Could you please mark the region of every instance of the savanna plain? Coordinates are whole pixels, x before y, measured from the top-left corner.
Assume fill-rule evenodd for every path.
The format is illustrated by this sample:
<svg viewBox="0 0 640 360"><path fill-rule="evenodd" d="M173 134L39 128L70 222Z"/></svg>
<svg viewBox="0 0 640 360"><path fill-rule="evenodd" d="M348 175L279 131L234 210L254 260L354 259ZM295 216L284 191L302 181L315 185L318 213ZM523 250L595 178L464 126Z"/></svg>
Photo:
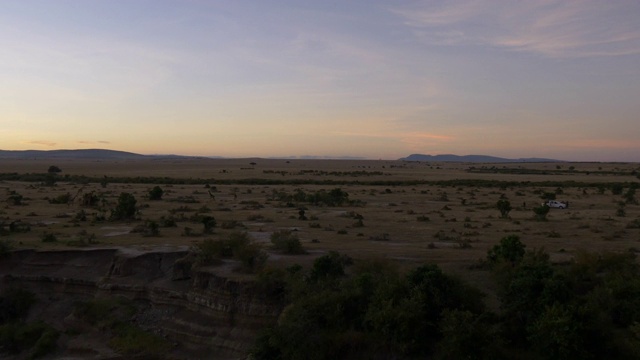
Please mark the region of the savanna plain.
<svg viewBox="0 0 640 360"><path fill-rule="evenodd" d="M634 193L639 184L640 165L635 163L467 163L360 160L149 158L130 160L61 159L0 159L0 191L4 202L0 208L0 237L5 251L28 249L47 251L102 249L128 249L141 252L165 249L196 251L206 244L240 237L265 254L256 271L242 267L242 259L230 258L208 264L212 270L227 278L249 281L266 269L312 268L317 259L336 252L356 262L384 263L403 273L427 264L432 264L480 290L489 309L501 312L501 286L487 266L487 255L505 238L517 239L525 249L543 251L554 266L565 266L585 253L635 254L640 251L640 207ZM546 208L541 204L552 199L569 203L566 209Z"/></svg>
<svg viewBox="0 0 640 360"><path fill-rule="evenodd" d="M634 224L640 216L640 207L624 198L630 185L637 183L640 166L632 163L525 163L489 164L346 160L199 159L167 160L18 160L2 161L2 173L34 174L45 173L52 164L60 169L53 186L37 182L3 180L0 184L6 201L2 210L4 228L14 221L27 224L32 230L4 236L19 248L57 249L77 246L112 247L190 246L204 238L223 238L231 232L246 231L253 241L260 242L269 250L269 235L275 231L286 230L295 232L310 255L296 256L285 261L308 263L318 254L333 250L358 258L384 258L401 263L435 262L444 267L461 270L483 257L504 235L517 234L529 248L544 248L559 261L566 260L580 250L628 251L639 247L640 231ZM135 199L136 214L130 218L108 221L121 193L131 193ZM337 188L347 195L340 204L318 203L295 194L329 193ZM551 209L544 221L537 221L533 209L541 205L548 197L569 202L568 209ZM205 214L215 218L216 226L210 234L202 234L201 216ZM501 199L507 199L513 209L503 217L496 204ZM156 186L163 190L159 200L150 200L150 191ZM144 223L156 222L160 229L152 234L145 230ZM92 244L76 243L81 233L91 235ZM83 204L81 199L89 193L95 201ZM269 262L283 262L282 256L274 256ZM42 241L50 233L57 241ZM23 197L17 204L13 192Z"/></svg>

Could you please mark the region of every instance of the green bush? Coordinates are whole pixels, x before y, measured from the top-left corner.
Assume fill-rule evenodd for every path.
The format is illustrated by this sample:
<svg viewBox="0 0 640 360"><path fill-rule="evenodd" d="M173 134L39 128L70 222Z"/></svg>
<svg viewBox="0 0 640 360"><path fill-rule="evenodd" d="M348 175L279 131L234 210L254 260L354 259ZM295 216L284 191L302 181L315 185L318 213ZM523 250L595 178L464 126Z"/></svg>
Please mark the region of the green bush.
<svg viewBox="0 0 640 360"><path fill-rule="evenodd" d="M133 194L124 192L120 194L120 195L115 209L112 210L110 220L127 220L132 219L135 215L137 210L136 207L137 200L135 198Z"/></svg>
<svg viewBox="0 0 640 360"><path fill-rule="evenodd" d="M44 232L41 236L41 241L44 242L57 242L57 236L53 233L48 232Z"/></svg>
<svg viewBox="0 0 640 360"><path fill-rule="evenodd" d="M203 225L203 231L205 234L209 234L213 233L213 229L216 227L217 223L214 217L206 215L201 217L201 221Z"/></svg>
<svg viewBox="0 0 640 360"><path fill-rule="evenodd" d="M24 197L20 194L14 191L10 191L9 196L7 199L7 202L12 205L17 205L15 206L23 205L23 201Z"/></svg>
<svg viewBox="0 0 640 360"><path fill-rule="evenodd" d="M266 329L257 340L251 352L256 359L359 359L432 358L436 343L442 338L438 325L446 309L457 309L471 313L475 317L482 309L481 296L456 279L446 275L435 265L422 266L403 276L391 265L381 261L358 264L351 276L346 276L344 267L351 262L350 258L334 252L318 258L303 281L294 273L289 273L288 287L292 301L272 328Z"/></svg>
<svg viewBox="0 0 640 360"><path fill-rule="evenodd" d="M281 230L271 233L270 239L273 245L274 249L285 254L302 254L307 252L303 248L301 243L299 239L295 234L288 230Z"/></svg>
<svg viewBox="0 0 640 360"><path fill-rule="evenodd" d="M526 246L520 240L519 236L515 235L510 235L501 239L500 243L488 251L487 260L492 264L496 264L502 262L507 262L514 265L521 261L524 256Z"/></svg>
<svg viewBox="0 0 640 360"><path fill-rule="evenodd" d="M234 259L238 260L240 264L239 270L244 272L253 273L263 269L268 257L267 253L263 251L260 245L255 243L251 243L239 248L234 252Z"/></svg>
<svg viewBox="0 0 640 360"><path fill-rule="evenodd" d="M512 209L511 205L509 201L505 199L501 199L497 201L497 207L501 214L501 217L506 218Z"/></svg>
<svg viewBox="0 0 640 360"><path fill-rule="evenodd" d="M58 196L52 199L50 199L47 201L51 204L67 204L71 201L72 197L70 193L66 193Z"/></svg>
<svg viewBox="0 0 640 360"><path fill-rule="evenodd" d="M128 299L121 297L103 297L94 299L76 304L74 311L74 315L92 325L102 328L109 328L122 321L128 321L130 317L134 314L136 310L132 303Z"/></svg>
<svg viewBox="0 0 640 360"><path fill-rule="evenodd" d="M545 221L547 220L547 216L550 210L550 208L548 205L544 204L544 205L537 207L536 207L532 209L534 213L534 218L539 221Z"/></svg>
<svg viewBox="0 0 640 360"><path fill-rule="evenodd" d="M158 201L156 200L161 200L164 193L163 189L162 188L158 186L154 186L150 191L149 189L148 196L149 200Z"/></svg>
<svg viewBox="0 0 640 360"><path fill-rule="evenodd" d="M0 326L0 347L12 354L28 351L27 359L35 359L49 354L55 350L56 346L56 342L59 335L58 331L53 328L49 325L43 322L38 321L33 323L11 323Z"/></svg>
<svg viewBox="0 0 640 360"><path fill-rule="evenodd" d="M268 256L259 245L251 242L249 235L245 232L236 232L229 234L229 238L220 240L207 239L199 243L195 247L195 254L196 256L195 265L199 266L214 265L220 263L221 259L230 258L240 261L240 270L247 272L254 272L261 269L266 262Z"/></svg>
<svg viewBox="0 0 640 360"><path fill-rule="evenodd" d="M171 349L171 345L163 338L145 331L131 324L125 323L120 323L115 325L113 330L114 336L109 342L109 345L118 352L124 355L142 357L151 355L156 356L164 354Z"/></svg>

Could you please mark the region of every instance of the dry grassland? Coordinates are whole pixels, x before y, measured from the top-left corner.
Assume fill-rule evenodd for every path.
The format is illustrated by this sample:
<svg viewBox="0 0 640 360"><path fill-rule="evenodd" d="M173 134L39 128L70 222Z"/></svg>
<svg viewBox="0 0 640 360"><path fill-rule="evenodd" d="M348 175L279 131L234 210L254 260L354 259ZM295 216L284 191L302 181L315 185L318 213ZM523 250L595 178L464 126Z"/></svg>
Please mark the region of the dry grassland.
<svg viewBox="0 0 640 360"><path fill-rule="evenodd" d="M544 248L555 261L565 261L578 251L627 251L640 249L640 206L632 203L624 205L624 217L619 210L623 195L612 195L609 184L639 182L635 174L639 164L565 163L475 164L453 163L412 163L396 161L235 159L93 160L35 160L0 160L0 173L44 173L51 164L62 168L55 186L45 186L36 182L0 181L0 194L7 199L12 191L24 196L20 206L5 201L0 208L0 218L6 230L11 222L21 221L32 227L29 232L4 234L0 238L9 241L17 248L55 249L86 247L111 247L152 248L156 246L188 247L207 238L220 239L235 231L245 231L268 250L270 233L282 229L294 230L309 254L292 256L270 252L269 265L309 264L318 255L334 249L356 258L387 258L409 266L433 261L447 269L462 270L478 262L504 236L516 233L529 248ZM162 177L186 179L208 179L205 185L158 184L165 192L161 201L148 201L148 192L155 184L108 182L104 187L98 182L83 184L65 180L65 175L83 175L95 177ZM336 188L346 191L357 204L332 207L300 203L287 205L273 196L276 192L293 194L298 188L309 193ZM453 179L526 182L573 181L592 184L588 186L543 187L534 185L500 186L449 186L437 185L432 182ZM136 221L108 221L109 214L122 192L133 193L139 210ZM541 193L557 193L557 199L571 202L567 210L551 209L547 221L534 221L532 208L541 204ZM135 229L147 221L159 222L170 217L177 221L177 227L159 227L159 236L146 236ZM213 234L201 236L202 224L189 220L196 213L213 216L218 224ZM502 196L509 200L513 208L508 218L501 218L496 203ZM92 192L101 198L100 205L92 207L82 206L78 201L83 195ZM283 183L272 185L242 185L232 183L241 179L268 179ZM49 200L68 193L77 199L69 204L51 204ZM516 169L522 173L490 172L467 172L470 167L489 169ZM300 207L305 207L306 220L298 220ZM44 242L45 236L53 234L56 242ZM395 182L390 185L376 185L376 181ZM355 214L362 215L362 224L358 224ZM297 179L304 184L291 184ZM539 173L523 173L528 169ZM595 184L603 184L603 191ZM190 232L198 236L185 236Z"/></svg>

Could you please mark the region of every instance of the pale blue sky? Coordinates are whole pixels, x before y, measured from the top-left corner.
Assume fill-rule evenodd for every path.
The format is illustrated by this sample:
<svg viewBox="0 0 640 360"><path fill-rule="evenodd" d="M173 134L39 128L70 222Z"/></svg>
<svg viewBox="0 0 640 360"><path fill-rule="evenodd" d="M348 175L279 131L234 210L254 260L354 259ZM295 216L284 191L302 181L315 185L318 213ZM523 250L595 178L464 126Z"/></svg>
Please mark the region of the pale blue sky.
<svg viewBox="0 0 640 360"><path fill-rule="evenodd" d="M153 1L0 1L0 149L108 148L148 154L159 153L231 157L319 155L393 159L416 153L484 154L507 157L543 157L587 161L640 161L640 2L635 0L533 1Z"/></svg>

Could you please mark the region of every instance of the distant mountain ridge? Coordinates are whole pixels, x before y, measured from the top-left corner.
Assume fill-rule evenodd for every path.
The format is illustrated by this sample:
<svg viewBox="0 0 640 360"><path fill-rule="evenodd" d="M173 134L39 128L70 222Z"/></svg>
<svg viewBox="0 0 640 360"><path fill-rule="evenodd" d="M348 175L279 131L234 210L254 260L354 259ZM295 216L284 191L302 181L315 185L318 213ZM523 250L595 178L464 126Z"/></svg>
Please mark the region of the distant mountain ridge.
<svg viewBox="0 0 640 360"><path fill-rule="evenodd" d="M124 159L165 158L220 158L212 156L191 156L173 155L169 154L165 155L146 155L123 151L104 149L60 149L56 150L0 150L0 159ZM462 156L451 154L432 155L418 154L413 154L399 160L404 161L422 161L492 163L521 162L562 162L562 160L549 159L543 158L526 158L512 159L483 155L466 155ZM297 159L329 159L330 157L316 156L301 156ZM349 157L331 157L333 159L357 160L365 158ZM297 157L289 157L293 159Z"/></svg>
<svg viewBox="0 0 640 360"><path fill-rule="evenodd" d="M407 157L398 159L404 161L429 161L452 162L461 162L484 163L496 163L519 162L563 162L561 160L542 158L523 158L513 159L484 155L466 155L462 156L451 154L432 155L416 154L412 154Z"/></svg>
<svg viewBox="0 0 640 360"><path fill-rule="evenodd" d="M36 158L43 159L137 159L146 157L148 156L129 152L103 149L61 149L59 150L0 150L0 158L19 159L32 159Z"/></svg>

